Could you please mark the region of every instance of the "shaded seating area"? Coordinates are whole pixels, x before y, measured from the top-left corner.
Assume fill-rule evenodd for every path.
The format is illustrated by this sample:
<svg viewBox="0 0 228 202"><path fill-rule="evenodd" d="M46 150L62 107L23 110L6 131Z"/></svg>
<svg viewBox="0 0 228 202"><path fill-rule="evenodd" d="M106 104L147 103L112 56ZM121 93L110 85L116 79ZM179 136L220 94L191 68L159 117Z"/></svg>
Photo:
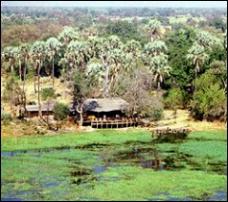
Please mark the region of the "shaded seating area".
<svg viewBox="0 0 228 202"><path fill-rule="evenodd" d="M137 126L138 122L137 117L131 117L127 116L127 112L129 105L126 101L121 98L117 97L113 98L105 98L89 99L85 100L84 105L83 112L84 110L83 116L84 122L83 120L83 125L86 126L90 126L94 128L117 128L128 127Z"/></svg>

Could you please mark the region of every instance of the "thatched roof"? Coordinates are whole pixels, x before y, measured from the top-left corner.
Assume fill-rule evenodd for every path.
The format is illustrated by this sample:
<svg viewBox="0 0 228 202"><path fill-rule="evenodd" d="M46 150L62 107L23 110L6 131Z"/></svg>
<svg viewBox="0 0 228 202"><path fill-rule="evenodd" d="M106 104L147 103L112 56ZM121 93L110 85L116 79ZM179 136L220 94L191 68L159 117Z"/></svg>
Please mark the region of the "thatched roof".
<svg viewBox="0 0 228 202"><path fill-rule="evenodd" d="M121 98L98 98L96 99L86 99L84 102L84 109L85 111L100 112L105 112L118 111L122 111L127 109L129 105L126 101Z"/></svg>
<svg viewBox="0 0 228 202"><path fill-rule="evenodd" d="M53 111L54 106L55 104L54 102L50 102L48 107L48 103L45 103L41 105L41 111ZM39 110L39 106L37 105L26 105L26 110L29 112L38 112Z"/></svg>

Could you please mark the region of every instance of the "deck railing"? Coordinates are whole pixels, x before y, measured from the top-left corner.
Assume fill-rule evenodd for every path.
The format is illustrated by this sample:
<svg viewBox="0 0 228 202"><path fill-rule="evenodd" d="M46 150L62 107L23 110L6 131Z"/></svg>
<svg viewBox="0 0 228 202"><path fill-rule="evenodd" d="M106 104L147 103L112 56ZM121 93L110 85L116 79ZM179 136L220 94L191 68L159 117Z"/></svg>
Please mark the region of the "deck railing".
<svg viewBox="0 0 228 202"><path fill-rule="evenodd" d="M115 128L130 127L134 127L138 125L138 121L135 119L119 120L113 119L115 120L87 120L83 122L87 124L87 125L91 125L91 127L96 128Z"/></svg>

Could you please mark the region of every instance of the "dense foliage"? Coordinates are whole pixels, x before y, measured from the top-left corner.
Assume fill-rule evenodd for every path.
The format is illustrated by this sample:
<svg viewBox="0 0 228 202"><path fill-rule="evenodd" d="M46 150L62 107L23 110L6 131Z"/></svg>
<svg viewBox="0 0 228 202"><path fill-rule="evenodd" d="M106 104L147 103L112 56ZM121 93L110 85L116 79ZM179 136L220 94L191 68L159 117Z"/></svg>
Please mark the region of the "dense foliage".
<svg viewBox="0 0 228 202"><path fill-rule="evenodd" d="M56 103L53 110L54 114L54 119L59 120L57 121L62 121L66 119L68 114L69 114L69 111L68 106L62 103Z"/></svg>
<svg viewBox="0 0 228 202"><path fill-rule="evenodd" d="M214 120L214 119L222 117L226 117L224 116L223 116L225 112L225 104L226 98L224 92L225 91L221 88L216 76L206 73L202 75L196 81L196 90L193 95L193 100L191 101L192 115L200 119Z"/></svg>
<svg viewBox="0 0 228 202"><path fill-rule="evenodd" d="M179 15L184 11L177 9L106 9L106 11L94 9L67 9L53 8L41 10L37 8L34 12L11 8L4 8L2 13L3 37L1 69L3 74L16 75L17 87L8 78L4 97L11 105L16 105L14 98L23 106L31 100L26 100L26 82L33 79L34 85L34 91L37 95L37 102L40 107L43 100L51 100L54 96L56 78L60 78L66 87L70 91L75 108L82 115L82 104L85 99L91 97L111 97L120 96L127 100L130 105L129 115L139 114L141 116L156 120L162 117L163 105L167 108L176 109L182 107L190 109L194 117L207 119L224 118L224 108L227 76L226 71L226 36L225 32L226 26L226 12L222 9L218 10L215 15L215 11L208 8L207 12L202 8L200 17L195 9L189 9L189 15ZM51 76L52 82L52 89L45 89L40 78ZM22 96L6 96L12 92ZM154 11L159 15L155 17L150 17ZM21 11L25 16L20 16ZM132 17L138 13L138 17ZM38 115L42 116L41 110Z"/></svg>

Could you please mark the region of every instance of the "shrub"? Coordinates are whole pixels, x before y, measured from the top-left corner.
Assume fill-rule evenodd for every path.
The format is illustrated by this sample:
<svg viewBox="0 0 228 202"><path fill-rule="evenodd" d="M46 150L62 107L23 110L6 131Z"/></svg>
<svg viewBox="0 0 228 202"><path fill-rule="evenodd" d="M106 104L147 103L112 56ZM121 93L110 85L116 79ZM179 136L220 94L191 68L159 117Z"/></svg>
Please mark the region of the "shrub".
<svg viewBox="0 0 228 202"><path fill-rule="evenodd" d="M196 80L196 89L193 95L193 99L190 104L191 112L191 113L194 118L210 120L219 119L223 119L225 115L225 108L226 98L224 92L224 91L220 86L220 84L216 76L206 73Z"/></svg>
<svg viewBox="0 0 228 202"><path fill-rule="evenodd" d="M7 124L11 122L9 121L12 121L12 117L10 113L2 112L1 115L1 122L2 120L3 124Z"/></svg>
<svg viewBox="0 0 228 202"><path fill-rule="evenodd" d="M171 89L168 93L168 94L166 98L165 99L165 103L164 101L165 107L170 108L175 110L176 109L179 107L183 107L184 99L183 93L180 88L175 88Z"/></svg>
<svg viewBox="0 0 228 202"><path fill-rule="evenodd" d="M68 114L69 114L69 111L68 106L62 103L56 103L53 109L54 117L55 120L61 121L66 119Z"/></svg>
<svg viewBox="0 0 228 202"><path fill-rule="evenodd" d="M50 98L54 98L55 94L55 90L52 88L44 88L41 93L42 99L45 100L49 99Z"/></svg>
<svg viewBox="0 0 228 202"><path fill-rule="evenodd" d="M147 118L152 121L156 121L160 120L163 116L163 105L161 100L162 99L156 96L150 96L146 98L148 99L143 98L145 99L144 101L139 108L140 114L143 117Z"/></svg>

